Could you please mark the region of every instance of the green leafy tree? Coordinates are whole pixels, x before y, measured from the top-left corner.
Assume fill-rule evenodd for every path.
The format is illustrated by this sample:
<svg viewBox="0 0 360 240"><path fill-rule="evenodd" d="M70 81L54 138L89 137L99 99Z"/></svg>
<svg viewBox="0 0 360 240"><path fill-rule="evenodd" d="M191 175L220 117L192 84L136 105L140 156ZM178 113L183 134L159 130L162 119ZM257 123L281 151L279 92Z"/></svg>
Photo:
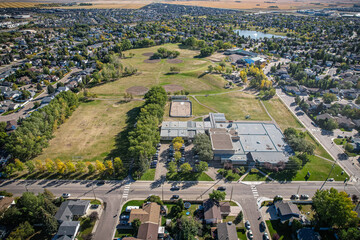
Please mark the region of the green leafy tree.
<svg viewBox="0 0 360 240"><path fill-rule="evenodd" d="M175 161L177 161L178 162L182 156L180 152L178 151L177 150L174 154Z"/></svg>
<svg viewBox="0 0 360 240"><path fill-rule="evenodd" d="M242 222L243 218L243 213L241 210L235 219L234 222L236 224L240 224L238 223Z"/></svg>
<svg viewBox="0 0 360 240"><path fill-rule="evenodd" d="M74 163L71 161L67 161L66 164L66 168L69 173L71 173L75 172L76 169Z"/></svg>
<svg viewBox="0 0 360 240"><path fill-rule="evenodd" d="M168 169L170 174L176 173L177 169L176 163L173 161L168 164Z"/></svg>
<svg viewBox="0 0 360 240"><path fill-rule="evenodd" d="M23 171L25 167L25 164L18 159L15 159L15 166L18 171Z"/></svg>
<svg viewBox="0 0 360 240"><path fill-rule="evenodd" d="M55 90L53 86L52 85L48 85L47 88L48 93L50 94L55 93Z"/></svg>
<svg viewBox="0 0 360 240"><path fill-rule="evenodd" d="M28 221L24 221L26 222L20 224L16 229L11 232L7 239L12 240L17 240L28 239L31 235L35 233L35 231L33 227L32 227Z"/></svg>
<svg viewBox="0 0 360 240"><path fill-rule="evenodd" d="M25 162L25 164L27 168L29 173L31 173L35 170L35 166L33 161L29 160Z"/></svg>
<svg viewBox="0 0 360 240"><path fill-rule="evenodd" d="M197 134L194 139L194 148L195 152L199 155L199 159L202 161L208 161L212 159L213 159L213 154L211 142L209 136L201 133L202 134Z"/></svg>
<svg viewBox="0 0 360 240"><path fill-rule="evenodd" d="M226 194L227 193L223 191L213 190L212 193L209 193L209 198L217 201L221 201L225 199Z"/></svg>
<svg viewBox="0 0 360 240"><path fill-rule="evenodd" d="M192 172L192 168L190 164L189 163L185 163L180 166L180 171L185 174L188 174Z"/></svg>
<svg viewBox="0 0 360 240"><path fill-rule="evenodd" d="M118 176L122 175L125 169L124 168L122 160L118 157L117 156L114 160L114 170L116 175Z"/></svg>
<svg viewBox="0 0 360 240"><path fill-rule="evenodd" d="M349 240L360 239L360 231L359 229L355 227L351 227L351 228L341 230L339 234L341 240Z"/></svg>
<svg viewBox="0 0 360 240"><path fill-rule="evenodd" d="M338 192L336 189L332 188L329 190L317 190L313 198L313 207L316 213L315 218L320 226L338 227L340 228L353 225L357 223L357 213L353 210L355 206L352 201L348 196L346 192Z"/></svg>
<svg viewBox="0 0 360 240"><path fill-rule="evenodd" d="M204 172L208 170L208 163L203 161L199 161L201 162L197 165L197 170L200 172Z"/></svg>
<svg viewBox="0 0 360 240"><path fill-rule="evenodd" d="M140 220L136 218L137 219L134 219L131 223L132 229L133 227L134 235L137 235L138 230L141 224L141 221Z"/></svg>
<svg viewBox="0 0 360 240"><path fill-rule="evenodd" d="M186 216L183 216L179 219L177 227L178 230L174 232L177 232L178 237L177 239L189 240L193 240L197 234L199 229L201 228L201 224L193 218L190 218Z"/></svg>
<svg viewBox="0 0 360 240"><path fill-rule="evenodd" d="M77 171L81 173L84 173L86 168L86 164L82 161L78 161L75 166Z"/></svg>
<svg viewBox="0 0 360 240"><path fill-rule="evenodd" d="M94 165L90 163L91 164L87 164L89 165L87 166L89 174L93 174L95 171L95 166Z"/></svg>

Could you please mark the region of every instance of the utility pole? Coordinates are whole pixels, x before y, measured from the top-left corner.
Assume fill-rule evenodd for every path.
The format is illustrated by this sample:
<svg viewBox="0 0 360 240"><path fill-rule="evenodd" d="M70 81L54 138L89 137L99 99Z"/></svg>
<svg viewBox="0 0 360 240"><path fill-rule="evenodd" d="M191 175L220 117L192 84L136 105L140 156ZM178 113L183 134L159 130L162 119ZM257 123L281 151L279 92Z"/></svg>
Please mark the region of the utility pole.
<svg viewBox="0 0 360 240"><path fill-rule="evenodd" d="M322 189L326 183L328 179L331 174L331 173L335 166L336 162L336 160L333 164L329 173L323 184L320 188L319 190L323 190Z"/></svg>
<svg viewBox="0 0 360 240"><path fill-rule="evenodd" d="M164 201L164 197L163 184L162 185L162 201Z"/></svg>
<svg viewBox="0 0 360 240"><path fill-rule="evenodd" d="M299 192L301 185L299 185L297 192L298 195L299 193Z"/></svg>
<svg viewBox="0 0 360 240"><path fill-rule="evenodd" d="M230 198L230 202L232 200L233 188L233 186L232 186Z"/></svg>

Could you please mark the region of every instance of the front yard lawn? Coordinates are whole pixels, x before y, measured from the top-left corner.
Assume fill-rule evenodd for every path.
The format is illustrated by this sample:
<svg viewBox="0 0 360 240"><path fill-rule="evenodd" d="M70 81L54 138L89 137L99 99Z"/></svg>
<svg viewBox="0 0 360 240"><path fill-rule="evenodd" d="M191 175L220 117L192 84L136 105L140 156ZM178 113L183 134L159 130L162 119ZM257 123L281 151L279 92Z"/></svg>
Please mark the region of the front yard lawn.
<svg viewBox="0 0 360 240"><path fill-rule="evenodd" d="M266 223L270 233L270 237L272 237L272 239L287 240L292 240L291 233L291 228L288 226L281 223L280 220L266 220ZM274 237L274 235L279 235L279 238Z"/></svg>
<svg viewBox="0 0 360 240"><path fill-rule="evenodd" d="M82 240L88 236L92 231L96 221L91 221L90 217L85 217L87 218L81 218L80 223L80 228L79 233L77 237L78 240Z"/></svg>
<svg viewBox="0 0 360 240"><path fill-rule="evenodd" d="M267 180L267 176L266 178L263 174L259 173L253 173L249 172L243 180L244 181L265 181Z"/></svg>
<svg viewBox="0 0 360 240"><path fill-rule="evenodd" d="M115 238L120 238L128 236L129 237L134 235L132 234L134 234L132 229L117 229L115 234Z"/></svg>
<svg viewBox="0 0 360 240"><path fill-rule="evenodd" d="M142 204L146 201L144 200L132 200L130 201L129 201L125 204L124 205L121 212L124 212L126 208L126 207L131 206L140 206L138 207L142 206Z"/></svg>

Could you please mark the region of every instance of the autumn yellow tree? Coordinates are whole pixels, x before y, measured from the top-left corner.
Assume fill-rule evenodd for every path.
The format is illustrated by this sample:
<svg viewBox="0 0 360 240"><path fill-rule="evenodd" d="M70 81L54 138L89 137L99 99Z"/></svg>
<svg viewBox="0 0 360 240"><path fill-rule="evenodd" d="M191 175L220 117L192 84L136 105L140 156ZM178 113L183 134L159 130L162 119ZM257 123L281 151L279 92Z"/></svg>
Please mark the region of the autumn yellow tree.
<svg viewBox="0 0 360 240"><path fill-rule="evenodd" d="M82 161L78 161L76 164L76 170L81 173L84 173L85 172L86 164L83 162Z"/></svg>
<svg viewBox="0 0 360 240"><path fill-rule="evenodd" d="M105 165L98 160L96 160L95 164L96 170L100 173L102 173L106 170Z"/></svg>
<svg viewBox="0 0 360 240"><path fill-rule="evenodd" d="M45 171L45 168L41 160L35 160L35 167L38 171L42 172Z"/></svg>
<svg viewBox="0 0 360 240"><path fill-rule="evenodd" d="M18 159L15 159L15 166L18 171L23 171L25 167L25 164Z"/></svg>
<svg viewBox="0 0 360 240"><path fill-rule="evenodd" d="M55 170L55 164L51 159L47 158L45 161L45 165L48 172L54 172Z"/></svg>
<svg viewBox="0 0 360 240"><path fill-rule="evenodd" d="M55 162L57 170L58 173L63 174L64 174L66 170L66 166L60 159L56 159Z"/></svg>
<svg viewBox="0 0 360 240"><path fill-rule="evenodd" d="M105 160L105 165L107 174L112 175L114 173L114 169L113 164L111 160L107 160L106 162Z"/></svg>
<svg viewBox="0 0 360 240"><path fill-rule="evenodd" d="M75 166L73 162L69 161L67 161L66 164L67 171L71 173L75 172Z"/></svg>

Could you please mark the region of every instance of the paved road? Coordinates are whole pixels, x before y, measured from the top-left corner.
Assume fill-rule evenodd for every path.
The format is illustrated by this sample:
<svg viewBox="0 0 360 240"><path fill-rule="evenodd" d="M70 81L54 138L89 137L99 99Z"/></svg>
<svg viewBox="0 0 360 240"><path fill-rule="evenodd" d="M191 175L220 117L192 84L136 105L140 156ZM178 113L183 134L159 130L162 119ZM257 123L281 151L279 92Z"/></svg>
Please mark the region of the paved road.
<svg viewBox="0 0 360 240"><path fill-rule="evenodd" d="M191 200L198 199L196 200L206 199L211 191L220 186L226 186L227 199L231 199L240 203L244 211L245 219L250 221L254 235L254 239L261 239L261 234L258 227L262 219L258 219L260 215L257 200L261 197L272 198L279 194L288 199L293 194L307 194L311 196L322 186L323 182L304 182L282 183L270 182L272 183L256 182L252 182L226 183L221 180L212 182L165 182L161 181L149 182L140 181L129 184L131 180L123 181L109 181L103 185L96 185L96 182L88 181L70 181L48 180L33 181L11 180L0 183L0 189L9 191L16 195L20 195L27 190L37 193L42 192L45 187L58 196L65 192L71 194L71 197L77 198L81 197L94 198L94 194L106 203L106 207L101 217L94 239L105 240L112 239L115 228L118 223L119 212L123 203L128 199L144 199L151 194L159 195L164 200L169 199L174 194L178 194L181 198ZM345 190L350 194L360 194L359 188L360 184L356 183L352 183L346 186L341 182L327 182L325 188L333 187L339 190ZM178 191L170 191L171 185L177 185L182 188ZM92 185L94 188L94 193L92 190Z"/></svg>
<svg viewBox="0 0 360 240"><path fill-rule="evenodd" d="M4 116L0 115L0 121L4 121L17 120L22 117L23 118L33 110L34 104L36 102L40 102L41 100L49 95L47 92L47 88L45 87L43 92L40 94L34 99L27 104L21 109L17 112L7 115ZM57 82L67 83L72 74L76 72L81 71L81 69L75 68L69 73Z"/></svg>
<svg viewBox="0 0 360 240"><path fill-rule="evenodd" d="M297 110L295 110L297 106L294 104L294 97L289 96L284 93L281 89L276 89L277 94L290 110L299 120L306 128L323 146L327 151L344 169L348 173L351 178L350 181L356 181L360 180L360 169L357 163L355 163L353 158L344 159L343 154L343 149L337 145L333 143L332 139L336 138L336 132L332 133L328 131L323 131L320 127L316 127L311 123L313 122L306 114L300 115L296 115ZM345 133L340 132L344 135Z"/></svg>

